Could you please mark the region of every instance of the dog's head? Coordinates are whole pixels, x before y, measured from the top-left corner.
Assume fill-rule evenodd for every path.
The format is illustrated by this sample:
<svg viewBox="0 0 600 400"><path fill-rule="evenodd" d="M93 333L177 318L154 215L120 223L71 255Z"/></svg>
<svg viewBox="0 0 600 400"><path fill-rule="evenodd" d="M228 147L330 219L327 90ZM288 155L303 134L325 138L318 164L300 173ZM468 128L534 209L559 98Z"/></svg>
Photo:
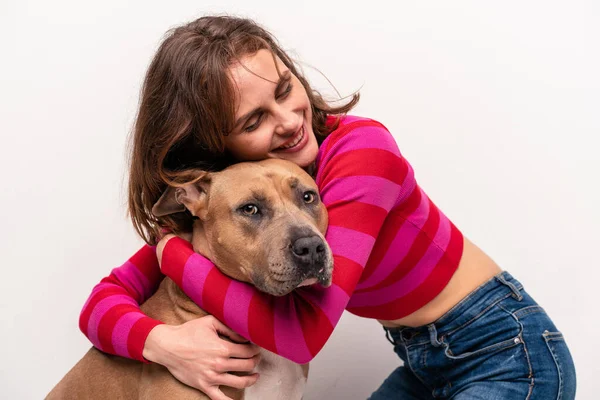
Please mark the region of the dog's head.
<svg viewBox="0 0 600 400"><path fill-rule="evenodd" d="M157 217L187 210L198 219L194 223L192 242L194 249L211 260L221 271L235 279L251 283L264 292L278 296L287 294L297 287L319 282L322 286L329 286L331 282L333 263L331 251L324 238L327 227L327 212L319 197L317 186L311 177L298 166L288 161L271 159L258 162L236 164L222 171L213 173L200 173L196 182L168 188L151 210Z"/></svg>

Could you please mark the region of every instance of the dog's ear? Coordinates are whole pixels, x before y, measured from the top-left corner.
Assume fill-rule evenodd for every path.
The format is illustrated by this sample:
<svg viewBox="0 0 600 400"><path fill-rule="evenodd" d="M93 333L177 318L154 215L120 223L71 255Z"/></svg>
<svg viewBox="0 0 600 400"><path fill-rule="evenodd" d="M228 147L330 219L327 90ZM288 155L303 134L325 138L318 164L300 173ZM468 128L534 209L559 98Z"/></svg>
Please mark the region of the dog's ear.
<svg viewBox="0 0 600 400"><path fill-rule="evenodd" d="M169 186L154 205L152 209L152 214L157 217L160 217L183 211L188 210L195 216L201 217L195 213L200 209L204 208L202 205L206 199L208 186L210 182L208 175L195 182L189 183L176 187Z"/></svg>

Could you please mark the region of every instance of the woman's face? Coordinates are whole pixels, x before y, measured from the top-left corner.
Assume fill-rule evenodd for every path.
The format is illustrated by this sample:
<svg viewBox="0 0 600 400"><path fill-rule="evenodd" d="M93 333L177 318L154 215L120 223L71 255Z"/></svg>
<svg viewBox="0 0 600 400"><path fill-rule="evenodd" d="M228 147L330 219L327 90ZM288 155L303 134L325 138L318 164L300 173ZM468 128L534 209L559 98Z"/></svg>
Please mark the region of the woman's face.
<svg viewBox="0 0 600 400"><path fill-rule="evenodd" d="M226 148L239 161L251 161L269 158L277 158L291 161L302 167L308 166L317 158L318 146L312 127L312 114L310 102L302 84L280 60L276 58L280 74L277 71L272 54L269 50L260 50L256 53L245 57L230 67L229 72L237 92L234 130L225 139Z"/></svg>

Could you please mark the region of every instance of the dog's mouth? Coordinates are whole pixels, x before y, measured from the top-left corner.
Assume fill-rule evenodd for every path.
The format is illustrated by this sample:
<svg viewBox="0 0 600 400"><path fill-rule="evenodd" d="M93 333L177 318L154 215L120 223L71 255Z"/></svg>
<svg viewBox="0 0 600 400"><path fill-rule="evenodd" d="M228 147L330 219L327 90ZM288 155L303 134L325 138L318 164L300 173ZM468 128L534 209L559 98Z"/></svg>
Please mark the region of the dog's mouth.
<svg viewBox="0 0 600 400"><path fill-rule="evenodd" d="M318 283L326 287L331 285L331 273L327 271L327 267L322 267L315 273L309 273L300 275L296 275L288 277L284 274L272 273L271 277L273 281L283 284L290 284L297 287L303 286L307 286L313 284Z"/></svg>
<svg viewBox="0 0 600 400"><path fill-rule="evenodd" d="M289 274L277 272L271 272L266 279L262 279L254 280L254 284L260 290L275 296L282 296L287 294L300 287L309 286L315 284L319 284L323 287L329 287L332 283L332 267L324 266L314 273L296 274Z"/></svg>

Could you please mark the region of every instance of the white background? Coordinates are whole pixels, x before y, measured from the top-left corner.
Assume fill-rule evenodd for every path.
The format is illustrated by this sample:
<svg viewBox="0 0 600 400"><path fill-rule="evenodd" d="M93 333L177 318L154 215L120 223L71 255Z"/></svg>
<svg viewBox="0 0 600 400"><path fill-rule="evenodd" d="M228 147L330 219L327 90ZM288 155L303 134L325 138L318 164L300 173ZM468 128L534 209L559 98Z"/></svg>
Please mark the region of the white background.
<svg viewBox="0 0 600 400"><path fill-rule="evenodd" d="M0 203L2 277L0 281L0 399L41 399L90 346L78 329L78 314L93 285L128 258L141 244L125 216L126 146L145 70L165 30L206 13L225 12L252 17L270 29L293 55L324 73L344 96L359 88L363 99L354 113L378 119L391 130L425 190L458 227L522 282L563 331L572 350L578 373L578 399L597 399L599 314L596 307L599 290L600 205L598 152L600 129L600 5L594 1L460 1L431 3L407 1L212 1L161 2L110 0L90 2L4 1L0 2L0 168L2 179ZM377 322L345 315L326 347L313 362L307 399L364 399L399 363ZM306 65L304 69L317 88L327 88L326 80Z"/></svg>

